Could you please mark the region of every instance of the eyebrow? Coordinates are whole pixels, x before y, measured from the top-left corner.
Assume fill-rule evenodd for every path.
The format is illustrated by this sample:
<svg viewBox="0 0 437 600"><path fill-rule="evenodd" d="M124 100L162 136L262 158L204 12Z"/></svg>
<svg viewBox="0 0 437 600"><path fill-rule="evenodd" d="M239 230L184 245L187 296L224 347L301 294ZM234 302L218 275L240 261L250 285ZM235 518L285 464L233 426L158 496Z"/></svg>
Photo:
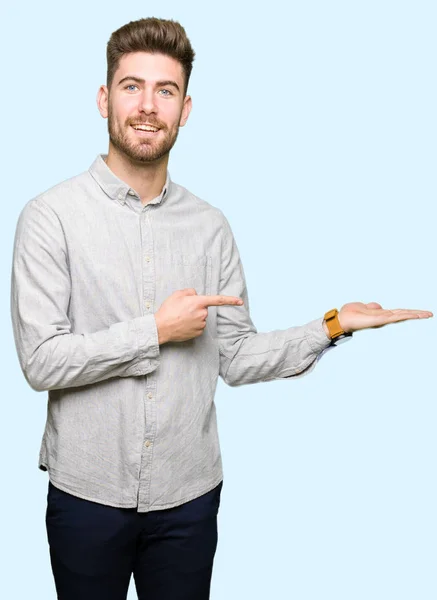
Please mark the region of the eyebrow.
<svg viewBox="0 0 437 600"><path fill-rule="evenodd" d="M178 85L175 81L171 80L163 80L155 82L157 87L167 86L171 86L175 87L179 92L181 90L180 89ZM145 80L136 76L129 75L124 77L118 82L118 85L120 85L124 82L128 80L134 81L138 83L143 84L145 83Z"/></svg>

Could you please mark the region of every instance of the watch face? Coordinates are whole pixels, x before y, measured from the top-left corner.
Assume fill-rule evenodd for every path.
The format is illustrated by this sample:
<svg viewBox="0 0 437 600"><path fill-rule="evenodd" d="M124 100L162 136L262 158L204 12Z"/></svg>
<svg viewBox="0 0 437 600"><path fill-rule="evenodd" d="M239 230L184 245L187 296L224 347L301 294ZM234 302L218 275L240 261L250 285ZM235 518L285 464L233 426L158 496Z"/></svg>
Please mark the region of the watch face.
<svg viewBox="0 0 437 600"><path fill-rule="evenodd" d="M343 334L337 338L333 340L333 345L337 345L336 346L341 344L347 342L352 339L352 334Z"/></svg>

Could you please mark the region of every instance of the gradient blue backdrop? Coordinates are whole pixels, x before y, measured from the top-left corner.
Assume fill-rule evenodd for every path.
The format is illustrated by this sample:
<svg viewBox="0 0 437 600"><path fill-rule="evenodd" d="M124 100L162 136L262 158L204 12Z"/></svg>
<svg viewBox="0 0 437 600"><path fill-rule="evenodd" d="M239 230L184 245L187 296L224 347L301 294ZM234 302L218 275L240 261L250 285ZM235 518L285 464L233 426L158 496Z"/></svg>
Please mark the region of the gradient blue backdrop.
<svg viewBox="0 0 437 600"><path fill-rule="evenodd" d="M1 255L3 356L1 440L2 461L1 530L2 570L0 597L9 599L55 599L44 521L48 477L36 468L46 413L46 393L36 393L26 383L19 368L10 324L9 291L13 237L19 212L29 199L58 182L87 169L98 153L107 151L107 128L95 105L96 90L105 80L105 47L111 32L126 22L148 15L176 19L184 25L197 54L190 87L194 105L187 127L182 129L170 161L171 178L224 211L232 226L245 267L253 320L260 332L305 323L349 301L377 301L387 308L437 309L435 266L436 137L436 3L429 1L308 2L223 2L212 4L188 1L36 3L28 1L2 9L1 47L2 183ZM219 522L219 542L212 584L212 600L370 600L437 599L436 440L436 318L357 333L350 343L328 353L309 377L229 389L220 379L216 398L225 475ZM129 600L137 597L131 584Z"/></svg>

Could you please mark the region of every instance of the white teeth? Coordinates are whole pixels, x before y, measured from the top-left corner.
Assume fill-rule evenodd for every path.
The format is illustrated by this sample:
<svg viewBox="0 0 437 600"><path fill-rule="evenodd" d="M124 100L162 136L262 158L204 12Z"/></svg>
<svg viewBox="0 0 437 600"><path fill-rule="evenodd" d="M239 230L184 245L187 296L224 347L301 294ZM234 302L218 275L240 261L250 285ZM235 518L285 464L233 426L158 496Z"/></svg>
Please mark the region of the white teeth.
<svg viewBox="0 0 437 600"><path fill-rule="evenodd" d="M138 126L133 126L133 128L139 130L155 132L159 129L151 126L147 126L137 125Z"/></svg>

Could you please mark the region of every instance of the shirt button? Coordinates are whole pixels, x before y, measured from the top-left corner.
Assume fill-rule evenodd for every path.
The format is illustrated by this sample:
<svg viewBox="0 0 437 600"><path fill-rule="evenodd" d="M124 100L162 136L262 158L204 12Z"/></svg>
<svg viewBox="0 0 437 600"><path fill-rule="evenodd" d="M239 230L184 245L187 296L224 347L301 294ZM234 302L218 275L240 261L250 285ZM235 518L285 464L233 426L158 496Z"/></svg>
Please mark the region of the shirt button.
<svg viewBox="0 0 437 600"><path fill-rule="evenodd" d="M152 443L148 440L144 443L145 447L149 447L151 444Z"/></svg>
<svg viewBox="0 0 437 600"><path fill-rule="evenodd" d="M151 399L153 398L153 395L150 391L147 396L150 400Z"/></svg>
<svg viewBox="0 0 437 600"><path fill-rule="evenodd" d="M151 305L151 303L150 302L146 302L145 305L147 309L149 309Z"/></svg>
<svg viewBox="0 0 437 600"><path fill-rule="evenodd" d="M150 262L151 258L148 256L146 256L145 259L146 262Z"/></svg>
<svg viewBox="0 0 437 600"><path fill-rule="evenodd" d="M131 189L128 191L128 194L132 196L135 195L135 191Z"/></svg>

